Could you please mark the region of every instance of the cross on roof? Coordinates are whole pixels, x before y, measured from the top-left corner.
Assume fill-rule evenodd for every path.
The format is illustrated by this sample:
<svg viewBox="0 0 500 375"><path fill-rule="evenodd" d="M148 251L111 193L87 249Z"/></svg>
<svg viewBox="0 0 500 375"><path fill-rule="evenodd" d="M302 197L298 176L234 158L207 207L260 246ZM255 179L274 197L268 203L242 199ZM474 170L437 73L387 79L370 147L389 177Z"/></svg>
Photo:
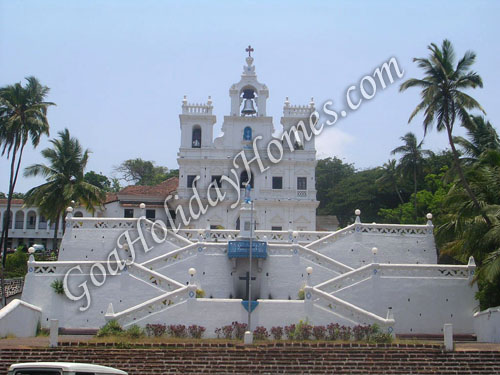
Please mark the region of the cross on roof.
<svg viewBox="0 0 500 375"><path fill-rule="evenodd" d="M250 57L251 57L251 53L255 51L254 50L251 46L250 44L247 49L246 47L246 50L244 51L248 52L249 56Z"/></svg>

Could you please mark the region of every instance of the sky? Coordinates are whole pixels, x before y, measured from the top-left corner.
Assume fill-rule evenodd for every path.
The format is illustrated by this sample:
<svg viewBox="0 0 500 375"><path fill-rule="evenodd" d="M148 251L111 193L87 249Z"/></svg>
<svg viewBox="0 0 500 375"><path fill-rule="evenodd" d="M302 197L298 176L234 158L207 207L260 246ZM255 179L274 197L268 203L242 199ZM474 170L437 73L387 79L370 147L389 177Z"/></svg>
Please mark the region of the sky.
<svg viewBox="0 0 500 375"><path fill-rule="evenodd" d="M483 78L484 88L468 92L481 103L493 125L499 124L500 112L496 90L499 86L500 46L498 42L500 5L498 1L276 1L164 1L154 0L62 1L20 1L0 0L0 86L21 82L31 74L51 89L47 99L58 105L49 109L50 138L65 128L92 152L87 168L113 177L113 169L126 159L141 158L171 168L177 168L177 154L180 142L179 115L183 96L187 95L189 102L205 102L211 95L217 120L214 133L219 135L224 115L230 114L229 87L240 79L248 45L252 44L258 80L267 85L270 91L267 110L279 130L285 96L294 104L308 104L312 96L318 105L333 99L335 109L344 109L346 90L393 56L405 75L384 90L378 90L375 96L322 133L316 140L319 158L335 156L362 169L379 166L391 158L390 151L401 144L400 137L410 131L423 138L422 117L417 117L408 125L408 117L419 101L419 89L399 93L399 86L405 79L423 76L411 59L428 56L427 45L450 39L459 58L469 49L477 53L477 60L473 67ZM424 147L436 151L447 148L446 135L432 130L425 138ZM35 150L29 146L23 158L23 167L43 161L39 152L50 145L46 136ZM0 159L0 191L7 192L9 165L5 156ZM43 183L43 179L20 177L15 190L21 192ZM457 128L456 135L464 134Z"/></svg>

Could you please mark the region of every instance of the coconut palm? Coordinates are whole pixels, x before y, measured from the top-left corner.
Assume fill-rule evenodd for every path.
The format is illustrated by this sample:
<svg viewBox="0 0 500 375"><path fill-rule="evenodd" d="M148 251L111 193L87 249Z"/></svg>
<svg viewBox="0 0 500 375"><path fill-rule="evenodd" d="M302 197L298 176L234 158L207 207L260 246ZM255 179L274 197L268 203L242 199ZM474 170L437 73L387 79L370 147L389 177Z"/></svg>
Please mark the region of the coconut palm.
<svg viewBox="0 0 500 375"><path fill-rule="evenodd" d="M384 173L381 177L376 180L376 183L383 184L388 184L393 188L397 195L399 199L401 204L404 204L404 201L399 190L398 183L399 178L400 174L397 167L397 162L394 158L387 161L389 162L383 164L382 169Z"/></svg>
<svg viewBox="0 0 500 375"><path fill-rule="evenodd" d="M471 122L468 128L467 135L469 139L462 137L454 137L453 139L456 145L459 145L465 155L462 159L467 165L478 161L481 155L488 150L500 150L500 140L496 131L490 122L485 120L483 116L471 116Z"/></svg>
<svg viewBox="0 0 500 375"><path fill-rule="evenodd" d="M68 129L58 133L59 139L49 140L53 147L42 150L42 156L48 161L48 165L42 164L35 164L25 168L24 176L36 176L40 175L46 178L47 182L28 191L25 197L25 203L29 206L38 206L42 214L55 223L54 239L56 245L59 219L64 211L73 201L77 202L93 213L96 205L100 205L105 197L104 191L84 180L84 172L90 152L88 149L84 151L76 138L70 136Z"/></svg>
<svg viewBox="0 0 500 375"><path fill-rule="evenodd" d="M489 226L492 222L483 211L476 197L467 182L453 138L454 121L459 120L462 126L470 126L471 121L468 111L474 109L478 109L485 113L480 104L474 99L463 91L470 88L483 87L482 78L475 72L470 70L476 58L475 52L467 51L463 57L455 64L455 54L450 40L444 40L440 49L434 42L427 47L431 53L429 58L414 58L413 61L417 63L418 67L423 69L426 76L422 79L412 78L404 82L400 87L400 92L412 87L422 87L421 100L410 116L408 123L420 112L424 110L424 118L423 123L425 134L435 123L437 131L446 131L448 139L453 155L455 168L466 192L472 201L475 207Z"/></svg>
<svg viewBox="0 0 500 375"><path fill-rule="evenodd" d="M0 87L0 142L1 154L11 159L6 212L10 212L12 198L19 172L24 149L30 139L33 147L37 146L42 136L49 134L49 124L47 118L47 108L55 103L44 101L49 92L49 88L43 85L34 77L26 77L27 83L24 87L21 83ZM2 252L2 270L5 266L9 223L11 218L9 214L4 223L0 240L0 248ZM3 272L2 272L1 285L3 292ZM5 304L4 296L1 301Z"/></svg>
<svg viewBox="0 0 500 375"><path fill-rule="evenodd" d="M404 143L403 145L396 148L391 151L391 154L401 154L398 167L403 175L413 180L414 190L413 199L414 197L414 218L416 221L418 216L417 211L417 185L418 177L422 174L425 161L425 157L431 156L433 154L431 151L422 149L423 143L423 139L419 144L415 135L409 131L406 135L400 138Z"/></svg>

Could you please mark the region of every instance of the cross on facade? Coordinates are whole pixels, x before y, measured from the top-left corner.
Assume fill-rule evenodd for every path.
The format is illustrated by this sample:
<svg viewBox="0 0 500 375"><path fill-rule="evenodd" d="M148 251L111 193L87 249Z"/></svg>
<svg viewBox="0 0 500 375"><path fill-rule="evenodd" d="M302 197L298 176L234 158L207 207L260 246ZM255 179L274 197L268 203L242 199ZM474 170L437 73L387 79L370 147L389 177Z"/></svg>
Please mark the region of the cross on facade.
<svg viewBox="0 0 500 375"><path fill-rule="evenodd" d="M249 296L249 292L250 280L256 280L256 278L255 277L251 277L250 279L249 272L246 272L246 276L244 277L239 277L240 280L245 280L246 282L246 300L249 301L250 301Z"/></svg>
<svg viewBox="0 0 500 375"><path fill-rule="evenodd" d="M251 54L254 50L251 46L250 44L247 49L246 47L246 50L244 51L248 52L250 58L251 56Z"/></svg>

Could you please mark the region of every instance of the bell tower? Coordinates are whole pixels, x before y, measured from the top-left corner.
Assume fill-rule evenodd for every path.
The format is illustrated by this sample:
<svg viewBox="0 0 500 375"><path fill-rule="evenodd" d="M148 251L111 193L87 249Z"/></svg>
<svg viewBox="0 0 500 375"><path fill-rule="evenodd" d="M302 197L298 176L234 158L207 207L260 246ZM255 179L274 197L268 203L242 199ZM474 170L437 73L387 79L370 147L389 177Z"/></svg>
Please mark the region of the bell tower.
<svg viewBox="0 0 500 375"><path fill-rule="evenodd" d="M266 103L269 93L267 86L258 82L253 63L254 60L251 54L254 50L250 45L245 51L249 53L246 59L246 66L243 67L243 71L240 82L232 85L229 92L231 100L231 111L230 116L251 117L266 117Z"/></svg>

